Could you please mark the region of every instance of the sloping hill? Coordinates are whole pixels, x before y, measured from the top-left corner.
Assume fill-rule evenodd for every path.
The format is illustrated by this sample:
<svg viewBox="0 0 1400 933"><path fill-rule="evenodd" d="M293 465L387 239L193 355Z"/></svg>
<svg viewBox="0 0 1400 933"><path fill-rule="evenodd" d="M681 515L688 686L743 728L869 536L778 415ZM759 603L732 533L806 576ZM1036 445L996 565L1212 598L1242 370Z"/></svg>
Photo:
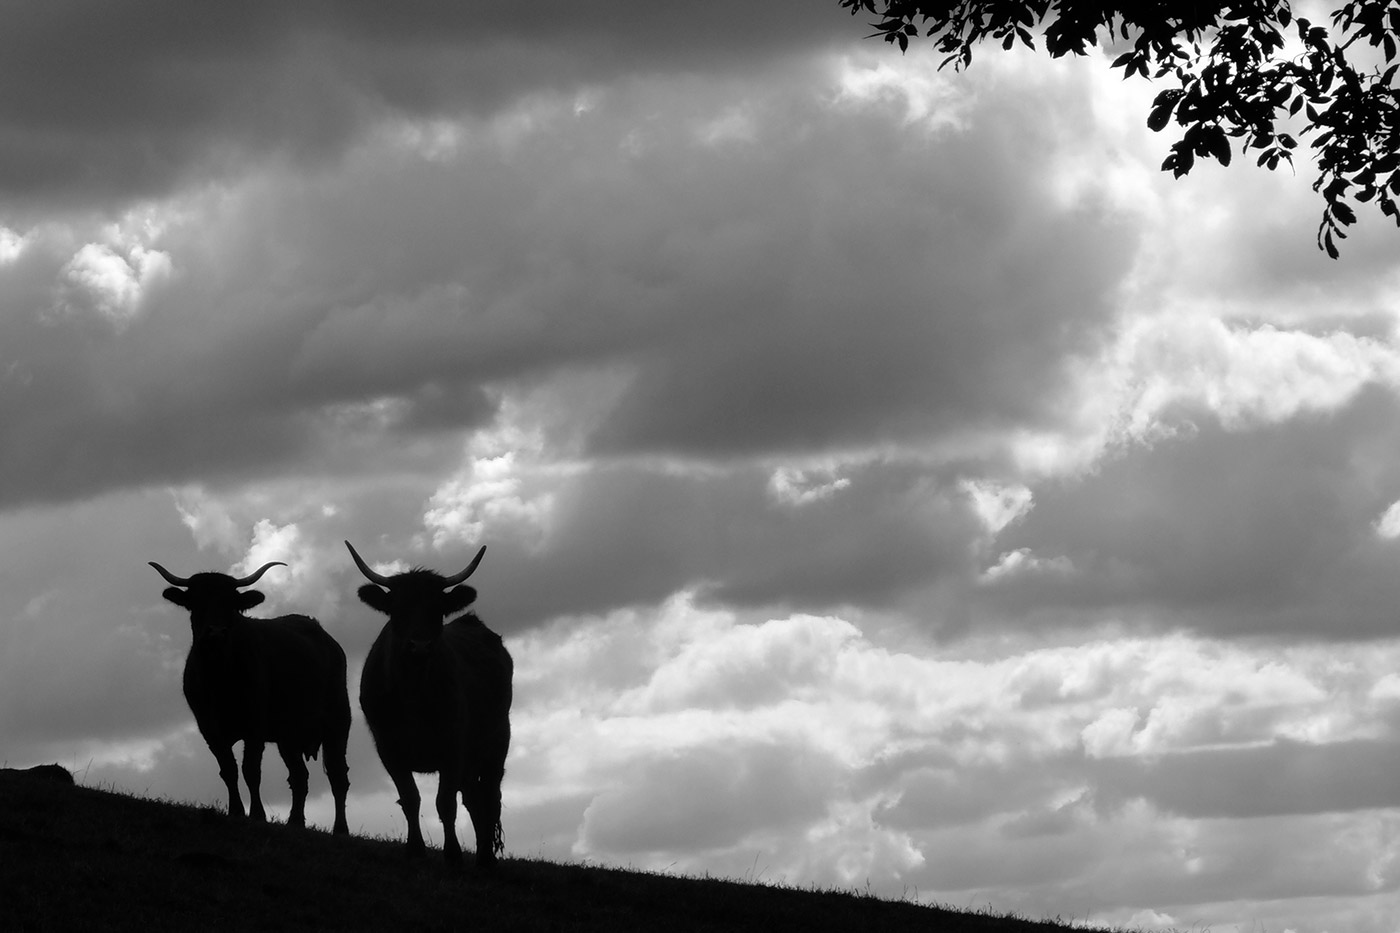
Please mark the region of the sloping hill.
<svg viewBox="0 0 1400 933"><path fill-rule="evenodd" d="M321 831L231 822L219 811L85 788L20 772L0 771L0 929L12 932L62 930L358 930L362 929L574 931L711 931L749 929L769 931L919 931L923 933L1050 933L1066 926L951 911L845 893L823 892L516 859L505 859L496 878L449 872L439 858L409 861L399 843L358 837L334 838Z"/></svg>

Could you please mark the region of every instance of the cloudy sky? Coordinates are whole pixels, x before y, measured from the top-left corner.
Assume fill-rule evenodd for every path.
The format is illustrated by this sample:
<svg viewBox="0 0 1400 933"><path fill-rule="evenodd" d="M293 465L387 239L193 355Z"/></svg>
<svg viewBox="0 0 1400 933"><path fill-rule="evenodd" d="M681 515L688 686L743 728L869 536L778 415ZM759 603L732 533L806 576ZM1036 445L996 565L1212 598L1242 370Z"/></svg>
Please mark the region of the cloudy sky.
<svg viewBox="0 0 1400 933"><path fill-rule="evenodd" d="M351 655L351 690L382 618L358 602L345 538L377 565L459 569L485 543L478 608L516 656L514 741L505 788L505 845L517 855L862 889L960 906L1153 927L1390 933L1400 898L1400 236L1368 215L1335 263L1316 250L1312 173L1203 166L1179 183L1157 170L1170 140L1144 129L1153 87L1111 74L1104 58L1060 62L987 48L967 74L939 73L931 49L901 57L831 3L585 4L283 3L88 2L4 3L0 51L0 764L62 763L86 784L223 806L224 791L179 690L190 628L146 560L184 574L288 562L260 581L271 612L314 613ZM402 837L403 821L359 717L351 739L351 828ZM281 764L269 754L263 784L278 813L288 806ZM313 772L313 821L330 822L325 776Z"/></svg>

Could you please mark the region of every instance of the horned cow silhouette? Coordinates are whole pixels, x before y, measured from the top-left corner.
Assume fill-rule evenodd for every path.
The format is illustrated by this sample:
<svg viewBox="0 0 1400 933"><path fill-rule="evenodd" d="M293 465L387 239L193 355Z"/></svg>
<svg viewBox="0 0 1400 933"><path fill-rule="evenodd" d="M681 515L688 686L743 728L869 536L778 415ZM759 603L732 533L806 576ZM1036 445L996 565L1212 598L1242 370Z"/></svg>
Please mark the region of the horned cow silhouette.
<svg viewBox="0 0 1400 933"><path fill-rule="evenodd" d="M421 567L388 577L370 569L348 541L344 542L368 583L357 591L363 602L389 618L367 655L361 681L360 704L380 758L397 789L408 828L407 849L412 856L426 852L419 822L420 796L412 774L434 772L440 775L435 805L444 830L444 853L449 863L463 860L455 829L457 795L461 794L476 835L475 866L491 869L503 847L501 824L501 786L510 739L509 711L512 698L513 661L501 638L471 612L450 621L445 620L466 610L476 599L476 589L462 583L480 564L485 546L464 570L450 578Z"/></svg>
<svg viewBox="0 0 1400 933"><path fill-rule="evenodd" d="M293 801L288 824L303 827L309 773L303 758L312 759L320 752L335 802L334 834L348 834L345 810L349 782L346 754L351 717L346 680L346 657L338 642L313 618L300 614L268 619L249 618L243 613L264 601L263 593L249 589L269 568L286 565L275 560L242 579L211 571L180 578L154 562L149 562L171 585L162 596L189 611L193 637L183 676L184 693L201 734L218 762L220 776L228 789L230 817L244 817L233 745L240 740L244 742L242 770L249 794L249 816L257 822L267 820L260 796L261 762L265 743L275 743L287 768Z"/></svg>

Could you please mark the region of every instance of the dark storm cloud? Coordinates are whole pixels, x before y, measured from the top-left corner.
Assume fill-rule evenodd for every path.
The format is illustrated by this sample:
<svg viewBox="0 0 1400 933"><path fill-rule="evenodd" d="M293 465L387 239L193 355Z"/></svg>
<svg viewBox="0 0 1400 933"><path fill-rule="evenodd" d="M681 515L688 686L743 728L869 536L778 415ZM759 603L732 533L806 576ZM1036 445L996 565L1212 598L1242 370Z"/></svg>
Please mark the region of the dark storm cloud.
<svg viewBox="0 0 1400 933"><path fill-rule="evenodd" d="M35 232L0 284L16 301L0 323L0 376L7 386L0 417L9 438L0 483L9 502L89 494L119 485L268 475L279 470L370 468L346 449L389 459L412 447L375 441L483 426L497 411L483 387L546 381L567 370L616 372L622 400L606 418L589 399L565 399L554 420L594 451L614 456L664 451L711 459L901 442L1049 420L1065 387L1065 355L1086 348L1113 314L1109 298L1130 260L1132 232L1103 214L1066 205L1036 172L1047 138L1035 119L1056 97L989 98L982 116L961 130L908 126L897 102L839 100L829 75L806 65L751 81L622 83L579 113L556 102L528 119L529 131L500 143L484 125L465 125L457 154L440 162L383 139L314 179L274 172L252 176L232 195L191 196L158 217L158 233L129 232L87 245L122 271L126 300L74 280L82 236ZM704 129L737 108L741 128L716 140ZM136 268L158 252L165 264L136 287ZM56 280L72 295L56 300Z"/></svg>
<svg viewBox="0 0 1400 933"><path fill-rule="evenodd" d="M702 601L750 607L784 607L819 611L841 604L888 605L901 594L950 576L964 576L969 570L968 540L975 532L975 521L959 495L904 470L873 467L852 472L851 485L830 499L796 507L775 500L768 488L768 475L756 469L695 474L658 472L638 465L593 470L557 489L548 523L555 530L538 546L496 532L491 541L490 584L482 583L481 611L510 633L560 614L604 613L618 608L656 603L683 589L698 588ZM470 559L466 545L424 557L405 540L402 552L366 554L367 559L436 560L447 566ZM409 539L416 529L404 526L402 533Z"/></svg>
<svg viewBox="0 0 1400 933"><path fill-rule="evenodd" d="M422 434L485 423L494 412L494 404L475 386L462 387L435 381L418 387L380 384L387 395L400 388L397 404L382 415L362 415L336 406L361 401L359 394L335 396L327 386L302 387L291 371L296 338L284 327L231 335L219 345L198 336L186 341L152 333L167 322L155 321L118 338L92 322L37 324L43 338L27 342L25 379L13 381L0 396L0 432L10 440L0 451L0 506L83 497L109 489L153 483L216 482L289 470L340 472L351 465L337 460L336 449L361 437L378 437L387 429ZM388 447L370 453L384 466L401 452Z"/></svg>
<svg viewBox="0 0 1400 933"><path fill-rule="evenodd" d="M1305 633L1326 638L1374 637L1395 632L1394 607L1400 603L1400 579L1386 570L1396 559L1396 544L1377 536L1375 522L1400 496L1400 468L1392 454L1400 440L1400 408L1391 392L1366 390L1338 412L1227 432L1209 412L1182 412L1177 436L1128 450L1085 478L1048 485L1037 492L1033 510L997 538L997 549L1027 548L1039 558L1068 558L1071 572L1028 574L995 584L989 589L991 605L1029 616L1088 610L1147 611L1157 625L1189 625L1217 634Z"/></svg>
<svg viewBox="0 0 1400 933"><path fill-rule="evenodd" d="M0 44L0 194L15 203L114 201L162 194L174 185L236 171L242 161L284 153L296 159L327 159L342 150L366 124L387 114L489 113L523 94L608 80L635 72L731 72L799 48L860 34L861 28L833 4L727 2L688 6L548 2L523 8L491 4L324 2L291 4L156 0L119 4L65 0L40 5L14 0L0 7L6 25Z"/></svg>
<svg viewBox="0 0 1400 933"><path fill-rule="evenodd" d="M367 450L358 442L395 433L419 436L486 423L496 409L478 385L456 372L398 368L307 374L301 370L300 350L335 300L358 284L333 285L344 270L333 246L313 243L286 250L245 217L203 230L177 226L167 232L178 270L143 291L139 308L128 313L65 300L52 284L70 281L72 238L40 234L0 280L7 308L0 316L0 431L7 441L0 450L0 507L98 494L114 488L196 480L212 483L287 470L342 472L353 464L343 456L344 444L358 445L357 468L430 454L385 444ZM289 256L311 268L302 282L269 277L267 270ZM269 207L253 198L242 209L257 218ZM89 302L102 300L102 286L79 294ZM207 249L210 239L224 248L215 254ZM301 201L282 206L295 214Z"/></svg>
<svg viewBox="0 0 1400 933"><path fill-rule="evenodd" d="M1037 170L1046 144L1031 114L1035 100L988 100L971 128L935 136L902 128L887 112L856 113L838 121L786 116L792 131L772 134L772 151L748 158L738 184L696 179L713 203L687 216L715 218L700 228L694 259L712 258L716 247L725 248L723 288L696 289L683 339L641 357L641 376L592 441L598 451L640 450L720 457L763 450L822 450L834 446L924 438L963 428L1037 423L1051 416L1063 389L1065 354L1085 350L1114 311L1109 300L1130 259L1133 234L1111 217L1059 203ZM696 166L708 176L726 163L715 161Z"/></svg>

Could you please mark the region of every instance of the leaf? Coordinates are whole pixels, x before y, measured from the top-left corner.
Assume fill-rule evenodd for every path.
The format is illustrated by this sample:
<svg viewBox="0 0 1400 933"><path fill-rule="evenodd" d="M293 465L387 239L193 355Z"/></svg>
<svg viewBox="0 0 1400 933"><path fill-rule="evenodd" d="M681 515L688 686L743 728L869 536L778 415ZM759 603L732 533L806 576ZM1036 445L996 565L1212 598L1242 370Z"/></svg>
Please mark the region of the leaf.
<svg viewBox="0 0 1400 933"><path fill-rule="evenodd" d="M1356 216L1352 208L1345 203L1339 201L1331 204L1331 211L1333 215L1342 225L1347 226L1354 224L1356 220Z"/></svg>
<svg viewBox="0 0 1400 933"><path fill-rule="evenodd" d="M1152 131L1157 132L1164 128L1170 120L1173 109L1184 95L1184 91L1178 88L1172 88L1163 91L1156 96L1146 124Z"/></svg>
<svg viewBox="0 0 1400 933"><path fill-rule="evenodd" d="M1212 128L1213 132L1209 133L1205 142L1211 154L1224 166L1229 166L1232 154L1228 139L1223 129L1217 126Z"/></svg>
<svg viewBox="0 0 1400 933"><path fill-rule="evenodd" d="M1171 170L1175 178L1179 178L1189 173L1194 164L1194 156L1189 145L1183 140L1172 145L1171 152L1161 166L1162 170Z"/></svg>

